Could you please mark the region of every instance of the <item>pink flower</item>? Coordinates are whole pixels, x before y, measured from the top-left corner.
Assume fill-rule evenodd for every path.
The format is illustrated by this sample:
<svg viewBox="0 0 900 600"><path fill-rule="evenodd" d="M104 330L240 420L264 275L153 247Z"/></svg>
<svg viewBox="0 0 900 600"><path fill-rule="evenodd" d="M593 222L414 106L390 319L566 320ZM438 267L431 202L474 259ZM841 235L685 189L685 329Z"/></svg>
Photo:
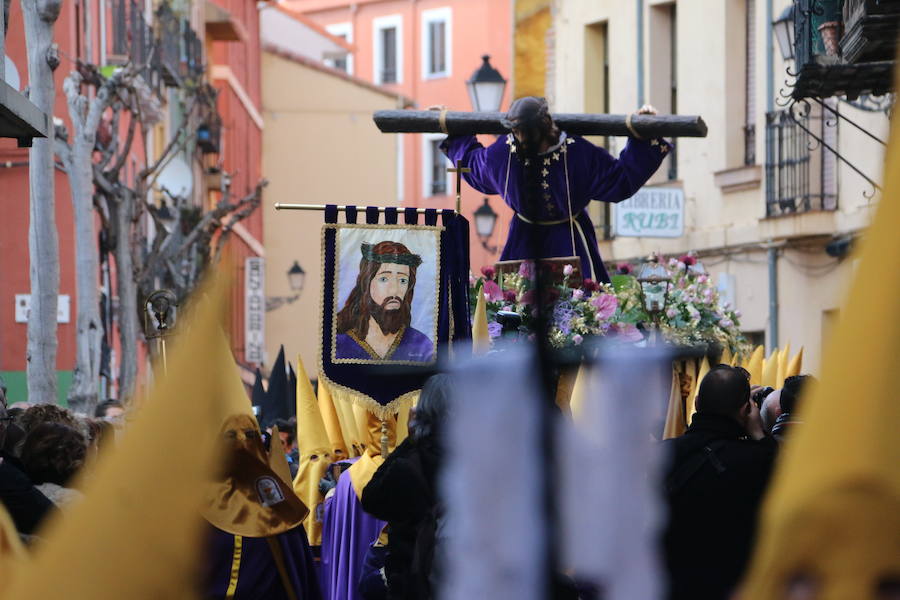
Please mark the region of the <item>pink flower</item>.
<svg viewBox="0 0 900 600"><path fill-rule="evenodd" d="M584 295L584 291L580 289L574 289L572 293L572 298L575 300L579 300L583 299Z"/></svg>
<svg viewBox="0 0 900 600"><path fill-rule="evenodd" d="M697 261L696 257L689 254L687 254L680 257L678 260L688 266L696 265Z"/></svg>
<svg viewBox="0 0 900 600"><path fill-rule="evenodd" d="M633 268L631 264L626 262L621 262L616 265L616 270L617 274L629 275L633 272Z"/></svg>
<svg viewBox="0 0 900 600"><path fill-rule="evenodd" d="M583 342L583 338L580 334L577 334L573 335L572 340L575 345L579 345Z"/></svg>
<svg viewBox="0 0 900 600"><path fill-rule="evenodd" d="M535 275L535 266L533 262L529 261L525 261L520 264L519 270L519 275L527 279L533 279Z"/></svg>
<svg viewBox="0 0 900 600"><path fill-rule="evenodd" d="M638 342L643 340L643 336L634 324L626 323L617 323L612 326L611 330L622 340L628 342Z"/></svg>
<svg viewBox="0 0 900 600"><path fill-rule="evenodd" d="M583 282L582 287L585 292L591 292L599 290L599 285L591 279L585 279Z"/></svg>
<svg viewBox="0 0 900 600"><path fill-rule="evenodd" d="M707 283L709 279L707 275L700 275L697 279L698 283L703 284Z"/></svg>
<svg viewBox="0 0 900 600"><path fill-rule="evenodd" d="M484 277L488 279L493 279L496 273L494 267L490 266L484 266L481 268L481 272Z"/></svg>
<svg viewBox="0 0 900 600"><path fill-rule="evenodd" d="M511 290L505 290L503 293L503 297L505 301L513 303L517 302L516 301L516 295L515 291Z"/></svg>
<svg viewBox="0 0 900 600"><path fill-rule="evenodd" d="M669 308L666 312L666 314L667 318L672 319L676 317L678 313L678 311L677 310L673 308Z"/></svg>
<svg viewBox="0 0 900 600"><path fill-rule="evenodd" d="M591 299L591 304L596 310L596 318L599 320L605 320L612 316L616 311L618 304L618 299L613 294L600 294Z"/></svg>
<svg viewBox="0 0 900 600"><path fill-rule="evenodd" d="M563 275L567 277L572 275L574 273L574 269L572 265L570 264L566 264L563 268Z"/></svg>
<svg viewBox="0 0 900 600"><path fill-rule="evenodd" d="M483 286L485 297L488 301L494 302L503 300L504 296L498 284L491 280L485 280Z"/></svg>

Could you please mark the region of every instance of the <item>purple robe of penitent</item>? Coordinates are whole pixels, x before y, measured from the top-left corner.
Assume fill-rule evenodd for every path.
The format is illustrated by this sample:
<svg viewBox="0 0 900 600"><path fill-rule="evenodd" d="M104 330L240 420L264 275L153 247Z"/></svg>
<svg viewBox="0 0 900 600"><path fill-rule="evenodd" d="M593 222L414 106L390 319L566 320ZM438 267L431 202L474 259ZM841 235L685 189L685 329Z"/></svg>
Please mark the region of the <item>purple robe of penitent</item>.
<svg viewBox="0 0 900 600"><path fill-rule="evenodd" d="M384 360L418 362L430 362L434 355L434 344L425 334L411 327L406 326L398 334L398 341L385 357L379 357L372 349L349 334L336 334L336 345L335 358L342 359Z"/></svg>
<svg viewBox="0 0 900 600"><path fill-rule="evenodd" d="M345 471L340 477L333 496L326 500L323 522L321 569L321 581L324 600L363 600L358 590L366 555L371 545L379 536L386 523L370 515L363 510L355 490L349 473Z"/></svg>
<svg viewBox="0 0 900 600"><path fill-rule="evenodd" d="M209 600L231 598L242 600L287 600L291 597L286 592L268 540L263 537L236 536L209 525L208 548L208 558L204 598ZM280 549L284 560L285 571L297 600L319 600L321 596L312 556L303 527L299 526L289 531L276 535L273 539ZM240 542L236 543L236 537L240 537Z"/></svg>
<svg viewBox="0 0 900 600"><path fill-rule="evenodd" d="M517 215L511 221L501 260L563 257L576 255L580 258L582 277L608 283L609 278L601 260L593 225L585 208L591 200L616 203L628 199L637 192L659 167L673 146L661 139L643 140L630 139L617 160L605 150L578 136L569 136L562 131L558 144L537 157L538 178L534 200L529 201L525 183L525 158L511 134L500 136L495 143L487 147L481 145L474 136L450 136L441 145L451 162L472 169L463 176L474 189L486 194L499 194Z"/></svg>

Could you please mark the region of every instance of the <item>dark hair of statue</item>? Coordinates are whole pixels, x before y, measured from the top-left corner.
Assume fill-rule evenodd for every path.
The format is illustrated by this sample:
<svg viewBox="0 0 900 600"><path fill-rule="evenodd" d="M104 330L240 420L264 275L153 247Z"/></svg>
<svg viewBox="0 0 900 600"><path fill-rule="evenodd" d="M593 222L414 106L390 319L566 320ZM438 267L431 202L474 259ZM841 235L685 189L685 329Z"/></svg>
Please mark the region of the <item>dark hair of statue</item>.
<svg viewBox="0 0 900 600"><path fill-rule="evenodd" d="M369 322L374 313L376 319L384 317L379 312L382 308L375 304L371 297L370 288L371 283L379 271L383 263L361 258L356 284L348 297L344 307L336 314L336 333L343 335L353 330L360 339L364 339L368 334ZM407 325L411 322L411 309L416 279L417 266L409 266L409 282L406 295L397 311L396 322ZM397 242L385 241L376 245L379 254L410 254L409 250L404 245ZM395 333L396 331L384 331L384 333Z"/></svg>

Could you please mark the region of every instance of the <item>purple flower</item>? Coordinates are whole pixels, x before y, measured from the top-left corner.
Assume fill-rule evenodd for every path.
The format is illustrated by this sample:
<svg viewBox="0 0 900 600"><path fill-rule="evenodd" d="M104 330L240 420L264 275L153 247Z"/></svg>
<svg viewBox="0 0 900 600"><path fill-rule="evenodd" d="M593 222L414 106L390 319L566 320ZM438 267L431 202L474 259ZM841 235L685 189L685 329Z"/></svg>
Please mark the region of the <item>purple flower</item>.
<svg viewBox="0 0 900 600"><path fill-rule="evenodd" d="M490 339L498 338L502 333L502 324L495 322L490 322L488 325L488 331Z"/></svg>
<svg viewBox="0 0 900 600"><path fill-rule="evenodd" d="M518 271L519 275L527 279L533 279L535 275L535 264L530 261L525 261L521 263Z"/></svg>
<svg viewBox="0 0 900 600"><path fill-rule="evenodd" d="M612 326L611 330L615 332L620 339L627 342L638 342L643 340L643 336L636 326L630 323L617 323Z"/></svg>
<svg viewBox="0 0 900 600"><path fill-rule="evenodd" d="M554 307L553 315L554 323L559 330L564 334L568 335L571 331L571 322L575 314L575 312L567 302L561 302Z"/></svg>
<svg viewBox="0 0 900 600"><path fill-rule="evenodd" d="M580 289L574 289L572 293L572 298L575 300L579 300L583 299L584 295L584 291Z"/></svg>
<svg viewBox="0 0 900 600"><path fill-rule="evenodd" d="M574 269L572 265L570 264L566 264L563 268L563 275L567 277L572 275L574 273Z"/></svg>
<svg viewBox="0 0 900 600"><path fill-rule="evenodd" d="M666 314L667 318L672 319L673 319L677 316L678 312L677 310L673 308L669 308L666 312Z"/></svg>
<svg viewBox="0 0 900 600"><path fill-rule="evenodd" d="M722 318L718 323L720 327L727 328L732 327L734 324L732 320L727 318Z"/></svg>
<svg viewBox="0 0 900 600"><path fill-rule="evenodd" d="M515 291L511 290L505 290L503 293L503 297L505 301L513 303L515 303L517 299Z"/></svg>
<svg viewBox="0 0 900 600"><path fill-rule="evenodd" d="M733 311L733 313L736 318L740 318L742 316L742 312L739 310L737 309Z"/></svg>
<svg viewBox="0 0 900 600"><path fill-rule="evenodd" d="M605 320L612 316L616 311L618 304L618 299L613 294L600 294L591 299L591 304L596 310L596 318L599 320Z"/></svg>
<svg viewBox="0 0 900 600"><path fill-rule="evenodd" d="M573 343L576 345L580 345L583 341L583 337L579 334L575 334L572 338Z"/></svg>
<svg viewBox="0 0 900 600"><path fill-rule="evenodd" d="M483 286L485 297L488 301L494 302L503 300L504 296L498 284L491 280L485 280Z"/></svg>
<svg viewBox="0 0 900 600"><path fill-rule="evenodd" d="M488 279L493 279L496 273L494 267L490 266L484 266L481 268L481 272L484 277Z"/></svg>

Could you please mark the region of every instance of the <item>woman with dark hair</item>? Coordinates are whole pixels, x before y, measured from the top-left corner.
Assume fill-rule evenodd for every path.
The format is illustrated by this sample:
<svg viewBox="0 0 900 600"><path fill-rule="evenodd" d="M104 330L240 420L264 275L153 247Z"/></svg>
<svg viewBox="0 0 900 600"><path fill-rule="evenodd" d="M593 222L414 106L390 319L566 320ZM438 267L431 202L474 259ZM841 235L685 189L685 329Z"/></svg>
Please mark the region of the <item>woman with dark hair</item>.
<svg viewBox="0 0 900 600"><path fill-rule="evenodd" d="M57 506L61 507L76 499L81 497L81 493L74 489L68 487L72 478L84 464L87 450L87 440L80 432L66 425L59 423L48 422L36 426L28 433L23 445L21 457L26 473L38 489Z"/></svg>
<svg viewBox="0 0 900 600"><path fill-rule="evenodd" d="M365 511L380 519L388 522L388 542L384 568L389 600L406 599L427 600L433 597L432 582L432 565L434 561L436 537L443 511L437 491L437 480L443 457L443 427L450 409L451 377L440 373L430 378L423 387L410 428L410 435L385 461L364 489L362 495L362 505Z"/></svg>

